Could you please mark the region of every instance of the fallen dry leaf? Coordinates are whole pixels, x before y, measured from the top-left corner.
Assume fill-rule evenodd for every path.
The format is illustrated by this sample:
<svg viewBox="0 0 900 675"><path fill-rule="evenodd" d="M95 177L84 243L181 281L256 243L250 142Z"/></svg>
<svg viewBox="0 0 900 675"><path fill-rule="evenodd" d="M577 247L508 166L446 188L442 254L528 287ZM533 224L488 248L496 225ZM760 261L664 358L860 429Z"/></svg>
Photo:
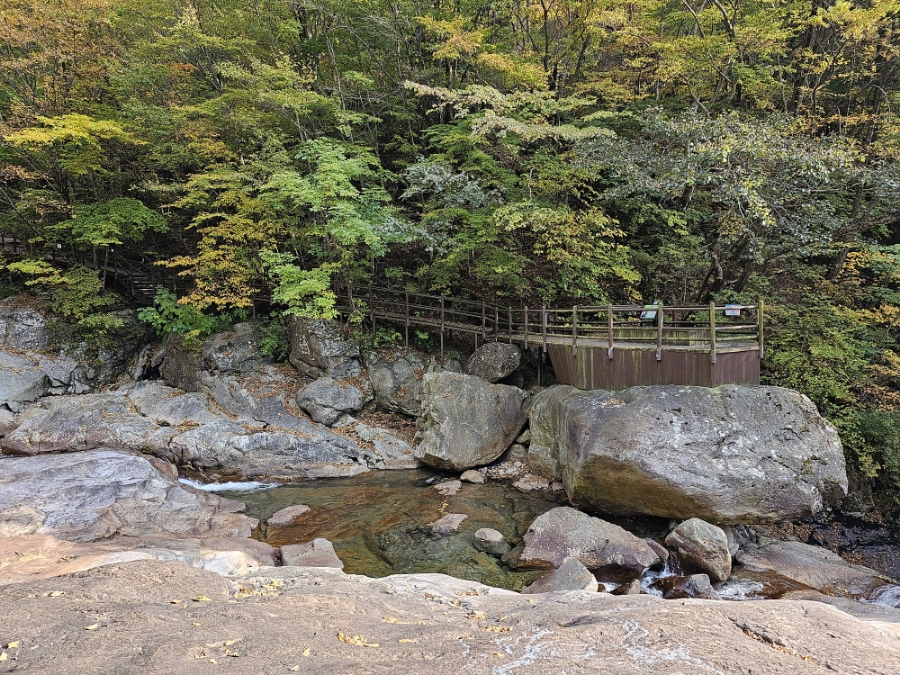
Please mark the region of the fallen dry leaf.
<svg viewBox="0 0 900 675"><path fill-rule="evenodd" d="M483 611L471 611L467 616L468 619L487 619L487 614Z"/></svg>
<svg viewBox="0 0 900 675"><path fill-rule="evenodd" d="M404 638L403 639L399 639L398 642L403 643L414 643L418 641L414 639L410 639Z"/></svg>
<svg viewBox="0 0 900 675"><path fill-rule="evenodd" d="M2 652L1 654L0 652L0 662L5 661L7 660L8 656L6 652Z"/></svg>
<svg viewBox="0 0 900 675"><path fill-rule="evenodd" d="M196 596L192 599L196 602L210 602L211 598L201 595Z"/></svg>
<svg viewBox="0 0 900 675"><path fill-rule="evenodd" d="M48 594L49 597L59 597L65 594L61 591L53 591Z"/></svg>
<svg viewBox="0 0 900 675"><path fill-rule="evenodd" d="M18 647L19 646L19 642L18 641L8 642L7 647L9 649L14 649Z"/></svg>
<svg viewBox="0 0 900 675"><path fill-rule="evenodd" d="M348 644L370 647L380 647L380 643L370 643L366 642L365 638L361 636L353 636L342 633L338 633L338 639Z"/></svg>
<svg viewBox="0 0 900 675"><path fill-rule="evenodd" d="M307 647L302 653L302 656L306 657L310 656L311 647Z"/></svg>
<svg viewBox="0 0 900 675"><path fill-rule="evenodd" d="M93 631L91 630L96 630L99 626L100 625L96 623L88 626L84 627L84 630Z"/></svg>

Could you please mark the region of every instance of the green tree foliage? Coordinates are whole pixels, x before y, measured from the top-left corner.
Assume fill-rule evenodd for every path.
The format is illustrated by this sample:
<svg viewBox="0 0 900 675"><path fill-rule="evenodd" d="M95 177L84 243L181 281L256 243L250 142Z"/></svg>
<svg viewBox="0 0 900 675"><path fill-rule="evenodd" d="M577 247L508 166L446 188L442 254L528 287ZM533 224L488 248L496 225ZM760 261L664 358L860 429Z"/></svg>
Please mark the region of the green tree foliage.
<svg viewBox="0 0 900 675"><path fill-rule="evenodd" d="M133 0L9 0L0 7L0 233L7 279L45 294L67 322L100 335L115 330L108 288L126 267L160 279L165 287L141 317L162 332L179 332L194 342L236 317L268 313L268 350L283 351L283 330L290 315L333 316L336 287L371 282L533 306L660 300L672 303L767 299L771 340L764 366L766 380L803 390L838 425L856 472L882 486L900 487L900 374L897 279L900 74L897 0L635 0L461 0L455 3L370 0L178 0L160 5Z"/></svg>

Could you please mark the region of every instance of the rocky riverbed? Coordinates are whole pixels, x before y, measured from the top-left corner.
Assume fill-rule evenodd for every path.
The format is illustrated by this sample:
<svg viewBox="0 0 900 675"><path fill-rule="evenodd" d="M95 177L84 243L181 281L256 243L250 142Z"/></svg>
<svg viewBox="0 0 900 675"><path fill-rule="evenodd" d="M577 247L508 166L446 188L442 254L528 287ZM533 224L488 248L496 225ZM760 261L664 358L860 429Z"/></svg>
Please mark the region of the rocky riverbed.
<svg viewBox="0 0 900 675"><path fill-rule="evenodd" d="M895 673L900 667L900 590L869 531L825 517L848 489L840 441L806 398L772 387L645 387L613 393L535 387L526 354L509 345L487 345L463 362L440 364L417 352L361 350L335 323L296 320L289 367L262 357L253 325L240 324L191 351L173 336L164 345L125 344L105 362L85 362L86 346L62 354L51 349L44 316L20 298L0 307L0 559L0 672L193 672L208 668L245 672L488 672ZM219 493L209 481L244 480L243 491Z"/></svg>

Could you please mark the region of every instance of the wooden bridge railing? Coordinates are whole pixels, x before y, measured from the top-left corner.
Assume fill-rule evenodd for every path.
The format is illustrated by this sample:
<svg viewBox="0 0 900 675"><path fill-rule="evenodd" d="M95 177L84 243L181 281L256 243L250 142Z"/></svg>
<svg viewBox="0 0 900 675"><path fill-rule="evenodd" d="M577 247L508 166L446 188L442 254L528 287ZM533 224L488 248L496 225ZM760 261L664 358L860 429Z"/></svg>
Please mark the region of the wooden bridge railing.
<svg viewBox="0 0 900 675"><path fill-rule="evenodd" d="M655 350L657 359L668 349L709 351L711 362L716 363L716 354L724 350L759 350L759 357L763 357L763 305L716 305L711 302L708 306L620 305L577 305L570 308L524 307L502 306L481 301L418 293L382 287L359 285L338 292L338 310L345 315L359 310L363 305L373 331L380 320L404 326L407 350L409 346L409 326L420 326L437 330L440 335L441 359L444 359L444 337L447 331L475 335L475 342L490 340L540 346L545 353L549 344L570 344L574 355L579 347L606 348L611 359L616 348Z"/></svg>

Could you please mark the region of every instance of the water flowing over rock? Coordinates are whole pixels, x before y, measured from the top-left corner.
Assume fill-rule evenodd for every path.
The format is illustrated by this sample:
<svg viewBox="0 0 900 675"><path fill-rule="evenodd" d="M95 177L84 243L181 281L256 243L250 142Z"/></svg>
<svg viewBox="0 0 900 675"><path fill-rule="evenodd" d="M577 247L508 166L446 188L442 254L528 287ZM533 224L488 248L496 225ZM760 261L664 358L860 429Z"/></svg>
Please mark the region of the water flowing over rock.
<svg viewBox="0 0 900 675"><path fill-rule="evenodd" d="M735 557L738 562L750 571L774 573L823 593L854 598L870 599L892 581L873 570L863 566L849 563L827 549L798 542L778 541L754 548L741 549Z"/></svg>
<svg viewBox="0 0 900 675"><path fill-rule="evenodd" d="M691 574L693 575L664 577L654 582L653 587L662 593L663 597L668 600L687 598L719 599L719 595L711 585L709 576L705 574Z"/></svg>
<svg viewBox="0 0 900 675"><path fill-rule="evenodd" d="M731 573L732 564L727 536L723 530L698 518L692 518L678 525L667 537L665 541L668 547L676 551L680 566L688 572L698 572L707 574L714 583L725 581Z"/></svg>
<svg viewBox="0 0 900 675"><path fill-rule="evenodd" d="M531 441L528 460L534 472L561 477L571 502L585 508L618 515L650 515L682 519L696 517L718 523L798 519L820 511L825 503L846 495L847 479L842 448L833 426L819 416L811 400L796 392L776 387L728 385L716 388L670 386L636 387L619 392L583 391L562 384L537 394L531 408Z"/></svg>
<svg viewBox="0 0 900 675"><path fill-rule="evenodd" d="M324 377L316 380L299 391L296 396L296 404L300 409L309 414L313 421L330 426L336 422L345 414L352 414L361 410L372 398L368 393L355 386L345 382L340 382L328 377Z"/></svg>
<svg viewBox="0 0 900 675"><path fill-rule="evenodd" d="M422 382L420 414L418 420L416 458L431 466L446 470L459 471L487 464L499 457L512 443L525 424L528 394L514 387L490 384L479 377L445 372L425 374Z"/></svg>
<svg viewBox="0 0 900 675"><path fill-rule="evenodd" d="M492 383L498 382L512 373L518 368L521 362L521 351L518 346L500 342L486 343L473 353L466 363L465 368L465 374L480 377Z"/></svg>
<svg viewBox="0 0 900 675"><path fill-rule="evenodd" d="M382 352L370 351L365 354L365 364L374 391L377 407L381 410L416 417L419 413L420 407L419 403L421 380L425 372L425 363L420 355L411 349L407 354L400 350Z"/></svg>
<svg viewBox="0 0 900 675"><path fill-rule="evenodd" d="M560 591L584 591L597 592L599 585L595 577L581 562L573 558L568 558L555 571L538 579L521 592L527 594L546 593Z"/></svg>
<svg viewBox="0 0 900 675"><path fill-rule="evenodd" d="M167 477L144 457L110 451L95 451L72 454L0 459L0 536L47 534L74 542L95 541L117 535L173 534L183 536L249 536L257 520L234 512L243 508L241 503L187 488Z"/></svg>
<svg viewBox="0 0 900 675"><path fill-rule="evenodd" d="M311 378L317 378L325 376L340 379L358 376L361 371L361 358L359 346L355 341L346 337L342 331L340 324L333 321L293 316L291 320L291 340L290 363L302 374Z"/></svg>
<svg viewBox="0 0 900 675"><path fill-rule="evenodd" d="M575 558L592 571L603 577L614 579L638 578L647 569L659 562L658 556L645 542L618 526L588 515L570 507L558 507L546 512L532 522L523 538L524 547L515 560L516 567L559 568L568 557Z"/></svg>

